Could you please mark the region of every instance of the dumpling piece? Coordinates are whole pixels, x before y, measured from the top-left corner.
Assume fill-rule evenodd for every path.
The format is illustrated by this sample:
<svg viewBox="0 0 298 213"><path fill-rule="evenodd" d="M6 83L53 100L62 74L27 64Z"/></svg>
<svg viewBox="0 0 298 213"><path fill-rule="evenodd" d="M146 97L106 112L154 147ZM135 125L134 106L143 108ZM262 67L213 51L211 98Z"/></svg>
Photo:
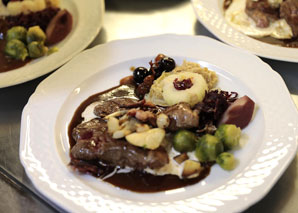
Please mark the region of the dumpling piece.
<svg viewBox="0 0 298 213"><path fill-rule="evenodd" d="M215 72L210 70L206 67L202 67L198 64L193 62L184 61L182 65L177 67L171 72L163 72L161 76L155 80L153 84L150 89L149 93L145 95L146 101L150 101L156 105L165 106L169 106L179 102L180 101L184 101L188 103L193 106L195 102L197 102L201 100L205 93L205 90L209 90L215 87L218 81L218 78ZM177 77L176 86L180 86L185 83L187 84L187 79L191 79L189 83L194 84L191 87L183 89L178 89L174 88L174 82ZM189 95L195 90L200 88L197 87L203 88L202 91L197 91L196 95ZM183 74L187 72L188 77ZM198 82L202 82L199 87ZM191 78L195 78L192 80L195 82L192 82ZM173 75L175 77L169 77Z"/></svg>
<svg viewBox="0 0 298 213"><path fill-rule="evenodd" d="M163 92L162 94L165 101L170 106L181 102L185 102L190 104L192 106L201 101L202 101L208 88L207 84L204 78L200 74L188 72L183 72L175 74L174 74L167 77L162 81L162 86ZM182 85L188 84L185 82L189 82L189 86L184 86L184 88L179 89L179 84Z"/></svg>

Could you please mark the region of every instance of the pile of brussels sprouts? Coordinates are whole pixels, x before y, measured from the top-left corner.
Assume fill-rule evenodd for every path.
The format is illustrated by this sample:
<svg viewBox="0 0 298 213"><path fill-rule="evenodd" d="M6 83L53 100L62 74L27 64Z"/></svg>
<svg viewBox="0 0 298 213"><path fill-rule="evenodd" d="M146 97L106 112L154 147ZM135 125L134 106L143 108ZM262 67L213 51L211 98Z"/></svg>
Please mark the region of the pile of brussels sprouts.
<svg viewBox="0 0 298 213"><path fill-rule="evenodd" d="M47 54L48 50L48 49L45 45L46 38L46 34L44 32L39 26L35 26L31 27L27 30L25 27L19 26L14 26L7 31L6 35L6 39L5 54L11 58L24 61L27 57L34 58L38 58Z"/></svg>
<svg viewBox="0 0 298 213"><path fill-rule="evenodd" d="M173 146L175 150L182 153L194 151L197 158L200 162L212 162L216 161L223 169L228 170L234 170L236 163L236 161L233 155L227 151L231 150L239 145L239 141L241 136L241 129L233 124L221 124L217 129L214 135L206 134L198 138L195 133L187 130L180 130L175 133L173 140Z"/></svg>

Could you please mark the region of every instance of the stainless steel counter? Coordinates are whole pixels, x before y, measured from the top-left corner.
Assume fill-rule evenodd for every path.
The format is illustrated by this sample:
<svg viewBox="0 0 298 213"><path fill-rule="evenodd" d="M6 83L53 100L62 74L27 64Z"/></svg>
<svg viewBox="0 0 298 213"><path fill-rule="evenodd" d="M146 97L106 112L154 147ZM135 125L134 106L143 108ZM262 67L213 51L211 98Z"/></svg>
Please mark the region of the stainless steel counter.
<svg viewBox="0 0 298 213"><path fill-rule="evenodd" d="M47 75L26 83L8 88L0 89L0 202L0 212L57 212L63 211L49 201L37 192L27 177L19 160L19 149L20 123L22 110L31 95L39 83L49 75ZM89 47L115 40L168 33L196 35L203 35L216 38L197 21L193 10L190 1L186 0L106 0L106 11L104 23L104 27ZM297 154L293 161L277 183L263 199L249 208L246 212L297 212L298 206L298 169ZM298 105L298 64L272 60L261 58L283 77L297 107Z"/></svg>

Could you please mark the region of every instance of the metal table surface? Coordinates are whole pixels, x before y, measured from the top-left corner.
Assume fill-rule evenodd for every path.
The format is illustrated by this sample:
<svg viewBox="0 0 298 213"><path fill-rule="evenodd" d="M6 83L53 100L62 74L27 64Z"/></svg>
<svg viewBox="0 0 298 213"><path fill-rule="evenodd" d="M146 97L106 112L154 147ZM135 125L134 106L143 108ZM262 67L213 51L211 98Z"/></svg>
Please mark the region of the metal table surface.
<svg viewBox="0 0 298 213"><path fill-rule="evenodd" d="M39 83L49 75L18 85L6 88L0 89L0 200L0 212L59 212L63 211L41 195L36 190L26 175L19 159L19 143L21 114L23 108ZM105 15L104 26L99 34L89 47L108 42L112 40L130 38L168 33L199 35L205 35L216 39L196 18L193 10L190 1L186 0L117 0L106 0L106 11ZM280 179L265 197L257 203L244 212L297 212L298 206L298 173L297 154L294 159ZM266 59L261 58L282 76L297 106L298 106L298 64Z"/></svg>

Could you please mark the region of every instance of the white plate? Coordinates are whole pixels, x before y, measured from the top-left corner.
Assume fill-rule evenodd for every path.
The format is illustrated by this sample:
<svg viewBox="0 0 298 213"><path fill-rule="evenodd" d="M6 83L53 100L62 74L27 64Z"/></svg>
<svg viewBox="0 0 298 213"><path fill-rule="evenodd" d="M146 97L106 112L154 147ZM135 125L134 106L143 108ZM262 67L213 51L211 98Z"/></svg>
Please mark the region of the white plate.
<svg viewBox="0 0 298 213"><path fill-rule="evenodd" d="M244 49L248 50L250 52L259 56L274 59L292 62L298 62L298 48L288 48L270 44L262 42L245 35L228 24L224 18L223 5L224 0L192 0L192 4L195 12L198 19L207 29L221 40L230 45Z"/></svg>
<svg viewBox="0 0 298 213"><path fill-rule="evenodd" d="M87 47L90 42L95 38L101 28L103 23L104 7L104 0L88 0L88 4L84 1L80 0L61 0L61 8L65 8L72 14L73 18L73 28L69 35L62 41L56 45L59 49L59 51L53 54L32 61L28 64L20 68L6 72L0 73L0 88L14 85L22 83L36 78L55 70L73 57L78 53Z"/></svg>
<svg viewBox="0 0 298 213"><path fill-rule="evenodd" d="M264 196L271 188L285 170L295 155L297 147L297 132L298 118L295 106L281 77L257 57L244 51L226 45L207 37L197 36L162 35L135 39L115 41L84 51L46 79L39 85L23 110L21 126L20 159L28 175L38 190L58 205L70 212L111 212L176 212L209 211L232 212L244 210ZM117 85L121 78L131 74L130 66L149 66L148 62L154 58L158 53L163 53L174 58L179 65L185 59L198 62L207 67L216 71L219 77L219 86L225 90L236 91L241 95L247 94L257 103L258 109L252 122L244 131L244 141L242 149L233 152L239 160L237 168L231 172L224 171L217 165L213 166L210 174L207 178L195 185L165 192L150 194L141 194L120 189L91 176L75 174L66 167L69 162L69 147L67 135L67 128L75 110L81 102L91 95Z"/></svg>

